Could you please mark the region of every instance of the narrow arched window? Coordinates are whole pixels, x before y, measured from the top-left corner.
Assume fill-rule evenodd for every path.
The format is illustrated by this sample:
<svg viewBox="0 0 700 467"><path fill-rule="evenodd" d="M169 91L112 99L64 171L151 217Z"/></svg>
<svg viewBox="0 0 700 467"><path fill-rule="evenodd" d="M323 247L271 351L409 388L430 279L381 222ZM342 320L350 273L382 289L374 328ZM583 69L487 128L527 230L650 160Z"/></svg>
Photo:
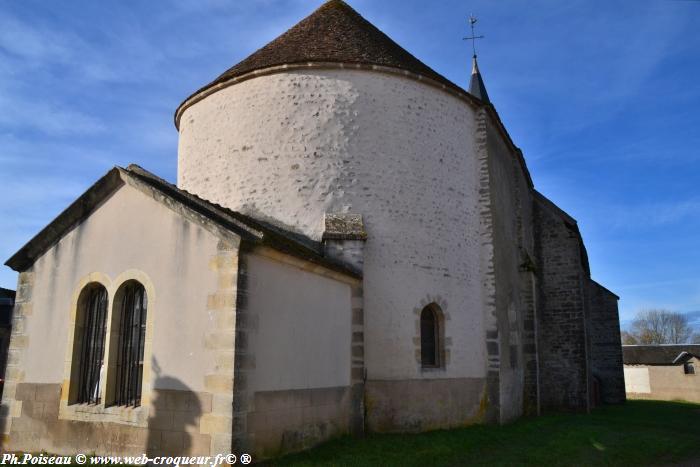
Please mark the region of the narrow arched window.
<svg viewBox="0 0 700 467"><path fill-rule="evenodd" d="M114 302L119 309L114 311L119 313L118 344L116 350L116 377L114 391L114 404L124 406L139 406L141 402L144 351L146 332L147 298L144 287L136 281L129 281L122 286L117 294L118 299Z"/></svg>
<svg viewBox="0 0 700 467"><path fill-rule="evenodd" d="M420 319L421 365L424 367L438 367L440 363L439 360L439 322L435 311L431 306L427 306L422 310Z"/></svg>
<svg viewBox="0 0 700 467"><path fill-rule="evenodd" d="M90 284L82 291L79 299L76 320L76 332L73 359L73 364L77 371L77 386L73 392L72 403L98 404L100 400L103 362L105 346L107 307L107 291L101 284Z"/></svg>

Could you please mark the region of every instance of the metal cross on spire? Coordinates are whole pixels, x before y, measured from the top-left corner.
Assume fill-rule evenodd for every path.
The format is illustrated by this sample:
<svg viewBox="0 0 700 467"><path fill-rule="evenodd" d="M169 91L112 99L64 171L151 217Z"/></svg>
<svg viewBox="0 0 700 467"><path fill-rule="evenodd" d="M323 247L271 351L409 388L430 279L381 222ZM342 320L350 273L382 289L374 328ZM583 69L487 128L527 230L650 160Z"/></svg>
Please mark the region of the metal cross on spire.
<svg viewBox="0 0 700 467"><path fill-rule="evenodd" d="M473 57L476 58L475 42L477 39L481 39L486 37L482 35L478 36L475 35L475 23L477 22L477 18L475 16L471 15L470 14L469 21L472 33L470 37L466 37L462 39L465 40L470 40L472 41L473 53Z"/></svg>

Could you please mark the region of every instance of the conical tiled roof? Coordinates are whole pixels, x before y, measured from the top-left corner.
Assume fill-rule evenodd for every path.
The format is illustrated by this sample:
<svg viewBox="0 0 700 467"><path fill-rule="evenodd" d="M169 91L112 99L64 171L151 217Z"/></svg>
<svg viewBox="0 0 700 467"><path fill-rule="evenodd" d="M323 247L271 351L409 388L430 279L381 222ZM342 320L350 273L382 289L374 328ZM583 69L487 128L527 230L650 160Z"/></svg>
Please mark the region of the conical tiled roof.
<svg viewBox="0 0 700 467"><path fill-rule="evenodd" d="M275 66L313 62L328 62L352 64L377 65L401 69L432 79L461 93L465 92L461 88L430 68L408 52L364 18L342 0L330 0L289 30L274 40L222 74L216 79L193 94L197 94L226 81L253 71Z"/></svg>

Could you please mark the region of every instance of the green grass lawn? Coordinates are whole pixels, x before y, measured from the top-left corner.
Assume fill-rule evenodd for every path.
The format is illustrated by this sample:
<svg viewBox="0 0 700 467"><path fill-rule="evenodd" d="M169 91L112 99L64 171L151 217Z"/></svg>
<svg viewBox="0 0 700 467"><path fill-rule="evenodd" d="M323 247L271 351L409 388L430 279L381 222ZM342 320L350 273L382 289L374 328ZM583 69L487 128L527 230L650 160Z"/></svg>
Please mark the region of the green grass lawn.
<svg viewBox="0 0 700 467"><path fill-rule="evenodd" d="M313 465L336 466L411 466L512 465L555 466L622 465L639 466L667 464L692 458L700 458L700 405L680 402L642 401L628 401L625 405L597 408L590 414L556 414L524 419L504 426L478 426L417 434L391 435L370 435L363 439L343 438L329 442L309 451L284 457L269 464L276 466L309 466Z"/></svg>

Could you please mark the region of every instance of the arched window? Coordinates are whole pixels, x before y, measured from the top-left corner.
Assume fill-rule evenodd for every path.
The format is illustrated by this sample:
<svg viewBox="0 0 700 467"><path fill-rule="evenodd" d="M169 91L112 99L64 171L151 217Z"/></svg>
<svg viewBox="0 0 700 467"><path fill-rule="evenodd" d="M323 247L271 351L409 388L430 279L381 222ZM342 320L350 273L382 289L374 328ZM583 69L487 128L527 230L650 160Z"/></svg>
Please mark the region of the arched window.
<svg viewBox="0 0 700 467"><path fill-rule="evenodd" d="M112 396L113 404L123 406L139 406L141 401L144 351L146 332L147 298L143 285L136 281L127 281L119 290L116 296L114 313L118 313L118 336L116 350L116 376Z"/></svg>
<svg viewBox="0 0 700 467"><path fill-rule="evenodd" d="M420 319L421 365L427 368L440 366L439 351L439 319L433 307L429 305L422 310Z"/></svg>
<svg viewBox="0 0 700 467"><path fill-rule="evenodd" d="M72 403L98 404L100 400L100 384L102 380L102 373L105 345L107 308L107 291L102 285L93 283L85 287L79 297L74 341L73 364L73 381L78 384L72 388L72 397L68 397Z"/></svg>

